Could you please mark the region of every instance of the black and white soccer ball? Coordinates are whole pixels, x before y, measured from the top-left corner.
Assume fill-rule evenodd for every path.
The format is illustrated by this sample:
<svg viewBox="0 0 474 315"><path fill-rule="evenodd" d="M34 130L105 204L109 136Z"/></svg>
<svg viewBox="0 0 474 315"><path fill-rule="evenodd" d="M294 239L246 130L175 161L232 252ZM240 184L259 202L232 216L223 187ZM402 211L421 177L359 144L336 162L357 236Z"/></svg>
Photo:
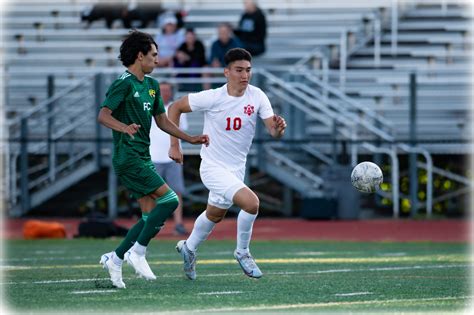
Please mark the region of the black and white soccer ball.
<svg viewBox="0 0 474 315"><path fill-rule="evenodd" d="M351 180L352 184L358 191L366 193L372 193L379 189L381 184L383 181L383 174L379 166L371 162L366 161L362 162L355 166L351 174Z"/></svg>

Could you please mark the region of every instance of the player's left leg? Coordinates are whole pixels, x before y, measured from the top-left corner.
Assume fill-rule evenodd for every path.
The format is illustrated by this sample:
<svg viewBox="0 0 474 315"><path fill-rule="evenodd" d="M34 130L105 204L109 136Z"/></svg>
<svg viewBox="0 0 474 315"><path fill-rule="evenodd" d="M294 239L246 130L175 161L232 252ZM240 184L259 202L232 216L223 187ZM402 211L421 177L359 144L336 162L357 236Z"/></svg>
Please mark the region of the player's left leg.
<svg viewBox="0 0 474 315"><path fill-rule="evenodd" d="M241 266L245 274L254 278L261 278L262 273L256 264L249 250L249 246L252 234L253 225L258 214L259 206L259 200L255 193L247 187L245 186L235 193L233 200L235 205L242 209L239 213L237 221L237 247L234 253L234 256Z"/></svg>
<svg viewBox="0 0 474 315"><path fill-rule="evenodd" d="M130 250L126 253L125 258L130 265L134 268L137 274L148 280L154 280L156 277L151 270L146 260L146 249L151 239L155 237L161 229L167 219L176 208L178 204L178 199L175 193L165 184L164 184L152 193L148 195L138 199L139 204L142 211L145 223L142 230L138 236L135 243Z"/></svg>

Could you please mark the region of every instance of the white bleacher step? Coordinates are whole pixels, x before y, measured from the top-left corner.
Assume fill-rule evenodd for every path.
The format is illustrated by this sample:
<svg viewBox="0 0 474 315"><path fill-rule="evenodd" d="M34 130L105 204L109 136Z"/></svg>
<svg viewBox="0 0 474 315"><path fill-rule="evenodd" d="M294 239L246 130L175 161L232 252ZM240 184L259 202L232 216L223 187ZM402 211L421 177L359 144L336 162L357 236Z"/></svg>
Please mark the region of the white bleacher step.
<svg viewBox="0 0 474 315"><path fill-rule="evenodd" d="M100 64L107 63L110 59L119 64L120 62L115 55L110 56L104 53L96 54L76 52L74 53L68 53L67 55L59 54L32 54L8 56L4 60L12 65L14 64L33 65L46 63L51 64L51 63L64 64L70 62L72 66L73 63L80 64L85 64L86 59L91 59L95 62ZM263 60L261 59L269 60L274 59L278 60L289 59L298 59L306 56L308 52L303 50L297 51L269 51L255 59Z"/></svg>
<svg viewBox="0 0 474 315"><path fill-rule="evenodd" d="M439 32L419 33L409 32L411 33L398 33L397 38L398 42L421 42L437 44L443 44L447 43L458 44L472 43L472 38L461 34L447 34L443 32ZM391 43L391 34L389 33L382 36L382 43Z"/></svg>
<svg viewBox="0 0 474 315"><path fill-rule="evenodd" d="M117 29L91 29L61 29L57 30L53 29L47 29L42 31L41 34L46 40L51 39L69 39L73 37L77 39L102 39L106 38L111 39L119 39L128 34L129 30L121 28ZM281 27L269 27L267 30L269 38L273 36L287 36L287 35L308 37L308 27L304 26L285 26ZM358 26L348 26L348 27L337 25L332 26L323 26L311 29L311 34L325 34L325 38L329 34L339 34L344 30L349 30L356 31ZM4 37L11 38L18 34L22 34L26 38L35 38L38 34L37 30L29 28L19 28L14 30L8 29L4 30ZM195 30L198 36L214 36L217 34L216 27L201 27ZM161 29L157 28L140 29L153 35L161 34Z"/></svg>
<svg viewBox="0 0 474 315"><path fill-rule="evenodd" d="M387 68L404 67L414 68L421 67L426 67L430 65L427 58L423 57L401 58L391 59L387 58L381 58L380 64L376 65L374 62L374 57L370 58L361 58L353 59L349 61L347 66L352 68L363 67L383 67ZM467 65L468 57L453 57L453 63L463 63ZM446 63L445 58L434 57L436 63Z"/></svg>
<svg viewBox="0 0 474 315"><path fill-rule="evenodd" d="M470 154L470 155L474 154L474 151L471 143L460 143L459 141L454 143L450 142L432 143L419 143L418 145L423 148L427 150L432 154ZM436 138L432 140L437 140Z"/></svg>
<svg viewBox="0 0 474 315"><path fill-rule="evenodd" d="M408 80L410 72L405 70L395 71L391 69L348 69L345 73L347 80L355 79L359 80L363 80L368 78L372 80L378 79L391 80ZM458 66L454 67L442 68L433 67L428 71L417 71L417 78L421 80L427 80L441 78L447 78L466 77L471 76L472 71L468 68L464 66L460 67ZM329 78L338 80L341 72L337 69L329 69ZM319 69L317 70L312 70L312 73L317 76L321 76L323 72Z"/></svg>
<svg viewBox="0 0 474 315"><path fill-rule="evenodd" d="M355 59L349 59L347 66L352 68L361 67L384 67L389 68L394 66L395 64L399 65L404 64L402 65L414 67L422 65L428 65L428 62L426 58L415 59L413 58L398 58L395 60L391 60L387 58L382 58L379 64L377 66L374 62L374 58L363 58L362 57Z"/></svg>
<svg viewBox="0 0 474 315"><path fill-rule="evenodd" d="M322 13L317 10L312 11L307 9L306 11L299 13L295 12L287 13L278 13L272 14L266 13L266 19L268 24L286 22L305 22L309 24L321 22L328 23L338 23L339 25L347 23L353 23L360 20L365 16L371 15L365 12L338 12L338 11ZM191 10L185 18L185 23L193 23L216 22L214 23L228 22L234 20L238 20L241 14L241 10L236 11L231 14L210 14L206 11L207 14L197 13L196 10Z"/></svg>
<svg viewBox="0 0 474 315"><path fill-rule="evenodd" d="M357 88L353 89L347 88L349 89L345 89L345 92L352 95L352 94L364 96L381 97L409 97L409 90L401 90L397 91L391 90L373 89L363 89ZM432 90L426 91L422 90L417 92L417 97L448 98L461 95L466 95L467 91L464 89L459 89L455 90L451 89L444 90Z"/></svg>
<svg viewBox="0 0 474 315"><path fill-rule="evenodd" d="M432 102L421 104L417 101L417 109L418 113L427 112L437 111L441 109L451 112L464 112L469 110L470 108L469 104L466 102L439 101L438 103ZM383 113L408 112L410 109L408 102L400 104L395 103L391 100L378 105L372 98L371 101L363 101L357 98L359 101L370 109L375 111L379 113Z"/></svg>
<svg viewBox="0 0 474 315"><path fill-rule="evenodd" d="M467 57L471 53L463 49L455 49L447 50L446 47L421 46L406 46L398 45L396 51L396 55L410 55L415 57L422 56L422 57L426 56L447 57L451 56L456 57ZM357 51L358 55L364 54L373 55L374 53L374 47L365 47ZM381 55L392 55L392 49L390 45L382 45L380 49Z"/></svg>
<svg viewBox="0 0 474 315"><path fill-rule="evenodd" d="M74 15L78 15L85 7L86 9L87 4L75 4L67 3L63 4L53 1L49 3L42 1L32 2L28 2L23 0L15 4L12 3L5 8L5 16L45 16L49 15L54 11L58 11L60 16L66 15L69 16Z"/></svg>
<svg viewBox="0 0 474 315"><path fill-rule="evenodd" d="M260 8L264 10L272 9L276 12L280 10L291 12L304 12L310 10L314 10L320 12L329 12L340 11L342 7L351 12L365 12L376 8L381 5L380 1L368 0L351 1L345 0L342 2L297 0L287 1L263 0L259 0L258 3ZM201 10L207 12L221 12L224 10L235 10L242 12L243 7L241 2L237 1L227 1L217 0L213 1L193 0L186 0L186 5L193 11ZM162 4L166 6L177 2L174 0L163 0Z"/></svg>
<svg viewBox="0 0 474 315"><path fill-rule="evenodd" d="M121 44L120 40L83 40L79 41L70 42L60 41L45 41L41 42L33 41L27 41L20 46L26 49L27 54L51 53L51 49L55 52L78 52L87 51L93 53L100 53L102 54L106 52L106 47L112 48L112 53L118 55L119 48ZM333 36L328 37L314 38L309 39L299 38L292 39L292 47L297 48L301 47L305 49L311 49L317 46L330 45L339 45L340 39ZM268 50L277 49L288 48L288 39L282 38L272 38L267 41ZM4 43L4 47L9 54L16 55L19 44L15 41L8 41Z"/></svg>
<svg viewBox="0 0 474 315"><path fill-rule="evenodd" d="M379 72L379 75L369 70L364 74L358 74L354 73L348 74L352 71L348 71L346 75L346 86L353 84L367 85L372 84L399 85L403 86L409 84L410 78L410 73L401 73L397 75ZM463 85L470 81L470 74L462 73L451 75L444 75L441 73L434 72L433 74L417 74L417 84L422 85L440 85L444 84L451 85L455 85L459 84ZM339 73L336 73L330 77L329 82L335 85L337 85L339 81Z"/></svg>
<svg viewBox="0 0 474 315"><path fill-rule="evenodd" d="M439 8L426 8L422 9L418 9L406 12L403 16L405 18L414 18L418 19L429 18L436 18L440 19L445 18L472 18L473 16L469 9L463 8L451 8L444 11Z"/></svg>
<svg viewBox="0 0 474 315"><path fill-rule="evenodd" d="M80 17L76 16L61 16L55 17L51 15L49 16L27 17L10 16L6 16L3 18L4 28L10 28L33 27L34 23L41 23L43 28L54 27L57 23L61 26L66 27L74 26L76 27L81 25L81 21Z"/></svg>
<svg viewBox="0 0 474 315"><path fill-rule="evenodd" d="M456 31L466 31L470 29L470 23L467 21L450 21L446 20L432 21L426 21L420 20L422 21L416 20L418 21L401 21L398 25L398 30L400 31L415 30L413 31L426 30L435 30Z"/></svg>

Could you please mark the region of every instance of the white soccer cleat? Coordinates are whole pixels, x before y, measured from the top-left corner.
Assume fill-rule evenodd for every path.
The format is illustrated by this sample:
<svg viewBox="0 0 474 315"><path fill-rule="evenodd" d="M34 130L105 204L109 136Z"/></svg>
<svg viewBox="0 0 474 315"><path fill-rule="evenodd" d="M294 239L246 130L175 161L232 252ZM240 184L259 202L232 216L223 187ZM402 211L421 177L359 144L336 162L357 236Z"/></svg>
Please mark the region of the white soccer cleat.
<svg viewBox="0 0 474 315"><path fill-rule="evenodd" d="M256 264L254 259L251 255L250 253L245 253L241 254L236 249L234 252L234 256L238 262L245 274L250 277L255 278L259 278L263 275L261 271L257 265Z"/></svg>
<svg viewBox="0 0 474 315"><path fill-rule="evenodd" d="M101 255L100 264L102 264L104 269L108 271L113 286L119 288L126 288L125 284L122 279L122 270L121 266L117 265L113 262L112 257L113 252L112 252Z"/></svg>
<svg viewBox="0 0 474 315"><path fill-rule="evenodd" d="M133 267L136 273L137 274L141 277L145 278L147 280L156 280L156 277L149 266L149 265L144 254L143 256L138 255L134 250L130 250L125 253L125 257L124 257L128 264Z"/></svg>

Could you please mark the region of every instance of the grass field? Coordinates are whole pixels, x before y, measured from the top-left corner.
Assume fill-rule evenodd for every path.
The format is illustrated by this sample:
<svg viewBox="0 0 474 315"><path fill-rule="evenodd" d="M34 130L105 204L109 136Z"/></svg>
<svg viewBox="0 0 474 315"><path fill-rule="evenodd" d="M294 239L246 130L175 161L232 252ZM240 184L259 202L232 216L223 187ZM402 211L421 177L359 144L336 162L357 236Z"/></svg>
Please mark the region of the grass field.
<svg viewBox="0 0 474 315"><path fill-rule="evenodd" d="M193 311L205 313L218 312L242 313L248 311L301 313L305 312L390 311L416 311L420 312L443 311L460 312L473 302L470 281L473 263L466 244L429 243L345 242L274 241L270 242L256 241L252 242L252 251L265 276L258 280L247 278L232 257L234 241L207 241L199 250L197 270L198 278L194 281L187 280L182 272L182 263L174 248L176 242L155 240L150 245L148 259L158 279L150 283L135 277L130 266L124 266L124 280L127 286L125 290L114 289L109 283L106 273L98 263L101 254L111 250L118 244L118 240L76 240L24 241L20 240L5 241L5 256L2 262L4 300L9 310L25 312L50 311L75 313L79 310L94 312L99 311L147 312L172 311L187 313Z"/></svg>

